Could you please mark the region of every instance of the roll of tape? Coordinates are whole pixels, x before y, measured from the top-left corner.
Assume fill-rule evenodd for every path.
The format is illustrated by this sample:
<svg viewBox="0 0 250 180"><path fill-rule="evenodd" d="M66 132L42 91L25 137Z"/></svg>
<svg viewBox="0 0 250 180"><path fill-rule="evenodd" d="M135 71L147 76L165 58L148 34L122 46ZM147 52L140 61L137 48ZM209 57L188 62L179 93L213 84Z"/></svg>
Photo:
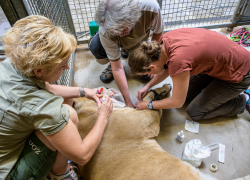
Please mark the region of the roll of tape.
<svg viewBox="0 0 250 180"><path fill-rule="evenodd" d="M216 164L212 163L210 166L210 171L215 172L217 171L218 167Z"/></svg>

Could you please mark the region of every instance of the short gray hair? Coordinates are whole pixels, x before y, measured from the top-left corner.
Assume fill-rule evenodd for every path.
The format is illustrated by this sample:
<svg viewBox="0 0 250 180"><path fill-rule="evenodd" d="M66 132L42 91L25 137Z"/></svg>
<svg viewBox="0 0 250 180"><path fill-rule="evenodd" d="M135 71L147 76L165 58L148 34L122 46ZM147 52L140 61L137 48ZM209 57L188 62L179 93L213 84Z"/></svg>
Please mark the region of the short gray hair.
<svg viewBox="0 0 250 180"><path fill-rule="evenodd" d="M134 26L141 16L141 11L137 0L104 0L104 1L100 3L97 9L95 16L95 20L103 30L102 34L106 33L110 36L115 36L119 35L122 31L128 27Z"/></svg>

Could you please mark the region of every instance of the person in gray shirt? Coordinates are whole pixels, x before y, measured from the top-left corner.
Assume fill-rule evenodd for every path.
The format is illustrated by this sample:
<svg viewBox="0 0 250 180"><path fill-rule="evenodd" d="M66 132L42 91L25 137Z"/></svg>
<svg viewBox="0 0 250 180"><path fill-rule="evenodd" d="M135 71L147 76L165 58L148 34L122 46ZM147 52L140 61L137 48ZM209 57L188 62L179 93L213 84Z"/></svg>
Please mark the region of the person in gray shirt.
<svg viewBox="0 0 250 180"><path fill-rule="evenodd" d="M104 70L100 76L101 82L107 83L115 79L116 82L122 94L127 106L134 107L134 106L129 95L127 82L121 59L121 50L121 48L124 52L129 52L134 49L143 41L147 40L151 31L153 31L152 40L158 41L162 34L164 26L160 8L156 0L103 0L98 7L95 20L99 25L99 31L93 38L90 43L90 50L95 57L98 63L103 64L109 63L108 67ZM127 57L126 53L122 53Z"/></svg>

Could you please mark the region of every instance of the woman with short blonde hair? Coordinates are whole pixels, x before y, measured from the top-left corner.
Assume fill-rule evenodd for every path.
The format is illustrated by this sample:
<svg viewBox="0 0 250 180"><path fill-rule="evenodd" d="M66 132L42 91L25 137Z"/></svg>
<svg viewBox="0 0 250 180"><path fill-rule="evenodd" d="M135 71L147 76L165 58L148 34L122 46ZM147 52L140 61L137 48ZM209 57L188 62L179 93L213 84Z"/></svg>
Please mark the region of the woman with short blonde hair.
<svg viewBox="0 0 250 180"><path fill-rule="evenodd" d="M73 35L66 32L61 28L53 25L49 19L43 16L33 15L22 19L16 22L14 26L3 36L4 48L6 52L7 59L0 63L0 150L0 179L42 179L47 176L51 179L78 179L77 175L68 163L68 158L79 164L83 165L89 161L99 144L106 126L109 117L112 111L112 103L108 97L101 105L99 99L101 95L97 94L97 90L80 87L70 87L57 85L48 83L57 81L66 69L69 69L68 61L76 46L76 41ZM73 99L84 96L95 101L98 106L98 113L96 123L93 129L86 138L82 140L78 131L78 117L75 111L72 107Z"/></svg>
<svg viewBox="0 0 250 180"><path fill-rule="evenodd" d="M10 57L13 64L21 74L28 76L34 76L33 69L40 67L48 69L50 74L54 69L60 62L71 54L75 49L77 44L75 39L73 35L66 33L62 28L53 25L49 19L45 17L37 15L33 15L21 20L16 22L12 28L3 36L4 48L7 57Z"/></svg>

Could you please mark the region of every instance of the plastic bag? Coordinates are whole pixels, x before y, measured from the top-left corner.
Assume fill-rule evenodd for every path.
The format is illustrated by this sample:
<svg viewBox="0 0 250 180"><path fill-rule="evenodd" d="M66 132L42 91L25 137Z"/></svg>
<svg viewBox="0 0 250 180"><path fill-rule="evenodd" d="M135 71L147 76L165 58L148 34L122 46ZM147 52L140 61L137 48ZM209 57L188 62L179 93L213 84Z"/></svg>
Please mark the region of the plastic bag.
<svg viewBox="0 0 250 180"><path fill-rule="evenodd" d="M211 152L209 147L203 145L199 139L193 139L195 140L190 140L185 146L182 157L182 160L188 162L194 166L197 167L201 166L202 158L208 158L206 157L210 156Z"/></svg>

